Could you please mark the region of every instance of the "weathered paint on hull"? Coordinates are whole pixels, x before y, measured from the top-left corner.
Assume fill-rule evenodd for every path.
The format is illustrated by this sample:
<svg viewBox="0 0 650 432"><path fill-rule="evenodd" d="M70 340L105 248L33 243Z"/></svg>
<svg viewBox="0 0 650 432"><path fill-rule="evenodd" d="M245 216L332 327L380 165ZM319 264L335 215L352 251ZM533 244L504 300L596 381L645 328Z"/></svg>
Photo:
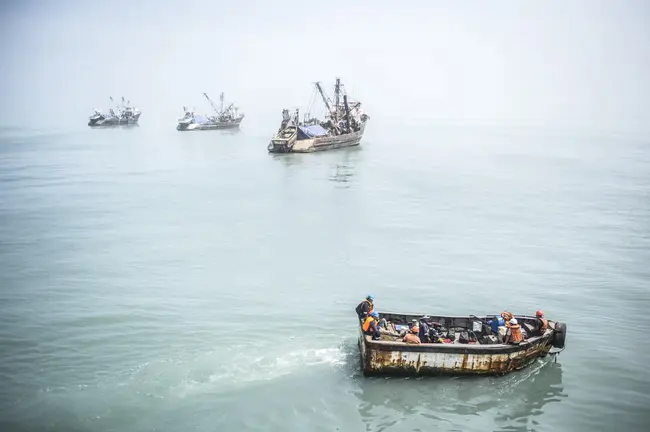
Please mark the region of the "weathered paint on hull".
<svg viewBox="0 0 650 432"><path fill-rule="evenodd" d="M365 123L363 123L359 131L344 135L309 139L305 140L296 140L292 147L288 148L273 145L273 140L267 150L271 153L308 153L320 151L331 150L341 148L359 146L365 129Z"/></svg>
<svg viewBox="0 0 650 432"><path fill-rule="evenodd" d="M519 345L484 345L434 344L410 345L401 343L374 341L360 331L359 342L363 372L365 376L380 375L394 375L398 376L413 375L501 375L524 368L534 362L537 358L546 356L551 348L552 332Z"/></svg>

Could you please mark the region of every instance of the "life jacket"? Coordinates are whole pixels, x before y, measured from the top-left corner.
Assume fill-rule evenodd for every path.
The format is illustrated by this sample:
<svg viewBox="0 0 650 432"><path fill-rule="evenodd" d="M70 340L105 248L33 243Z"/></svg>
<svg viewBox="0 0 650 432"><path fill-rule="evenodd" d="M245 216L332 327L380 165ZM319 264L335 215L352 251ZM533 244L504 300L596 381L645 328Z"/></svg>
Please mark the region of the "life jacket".
<svg viewBox="0 0 650 432"><path fill-rule="evenodd" d="M355 310L358 315L360 316L362 315L361 313L362 307L364 303L368 303L368 310L367 315L370 316L373 310L373 305L372 301L366 299L360 303L356 308Z"/></svg>
<svg viewBox="0 0 650 432"><path fill-rule="evenodd" d="M363 331L366 332L369 330L371 322L375 319L369 315L364 322L362 328Z"/></svg>
<svg viewBox="0 0 650 432"><path fill-rule="evenodd" d="M510 326L510 335L509 342L512 343L518 343L522 341L523 339L523 335L521 330L521 326L519 324L515 324Z"/></svg>
<svg viewBox="0 0 650 432"><path fill-rule="evenodd" d="M548 320L547 320L543 318L539 318L542 324L540 328L541 331L544 332L548 329Z"/></svg>
<svg viewBox="0 0 650 432"><path fill-rule="evenodd" d="M413 344L420 344L421 342L420 338L415 334L411 333L409 333L405 335L403 339L403 342Z"/></svg>

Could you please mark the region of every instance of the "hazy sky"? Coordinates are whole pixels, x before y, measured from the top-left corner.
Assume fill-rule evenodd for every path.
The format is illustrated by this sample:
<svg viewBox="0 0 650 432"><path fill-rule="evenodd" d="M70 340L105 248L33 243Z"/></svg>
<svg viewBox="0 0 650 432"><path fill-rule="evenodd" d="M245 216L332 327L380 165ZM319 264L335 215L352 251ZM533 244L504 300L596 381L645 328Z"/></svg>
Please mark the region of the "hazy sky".
<svg viewBox="0 0 650 432"><path fill-rule="evenodd" d="M206 112L208 108L200 93L207 92L216 99L222 90L247 113L246 128L261 133L279 123L281 108L306 107L311 97L312 81L322 80L330 89L336 75L341 77L351 95L363 101L374 121L389 121L390 117L415 117L443 123L523 125L650 134L650 1L447 1L341 0L214 1L2 1L0 24L2 59L0 72L2 95L1 124L85 125L93 107L108 108L108 96L128 98L144 112L140 123L172 129L184 103Z"/></svg>

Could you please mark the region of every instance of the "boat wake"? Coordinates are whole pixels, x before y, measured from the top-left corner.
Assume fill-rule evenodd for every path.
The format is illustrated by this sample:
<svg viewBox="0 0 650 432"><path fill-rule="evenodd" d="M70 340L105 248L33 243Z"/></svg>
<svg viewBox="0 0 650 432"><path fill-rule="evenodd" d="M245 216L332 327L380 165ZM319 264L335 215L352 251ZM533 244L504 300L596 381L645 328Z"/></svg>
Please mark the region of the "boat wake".
<svg viewBox="0 0 650 432"><path fill-rule="evenodd" d="M53 397L81 392L85 393L98 391L105 395L113 395L118 401L123 398L142 397L169 400L189 398L202 395L214 395L235 392L289 376L305 373L313 373L314 368L322 368L323 372L343 369L346 374L351 357L345 344L338 347L326 346L294 346L290 349L279 347L270 347L262 348L257 344L245 344L195 353L179 352L175 357L152 360L106 375L96 380L74 383L64 386L42 388L42 392Z"/></svg>
<svg viewBox="0 0 650 432"><path fill-rule="evenodd" d="M216 366L212 363L212 370L208 372L202 366L208 359L197 359L189 365L186 376L176 387L176 396L185 397L203 393L220 393L238 390L270 381L286 376L305 372L307 368L320 367L339 367L346 364L347 356L342 348L306 348L287 352L278 352L273 354L253 355L244 351L236 354L227 362L221 363Z"/></svg>

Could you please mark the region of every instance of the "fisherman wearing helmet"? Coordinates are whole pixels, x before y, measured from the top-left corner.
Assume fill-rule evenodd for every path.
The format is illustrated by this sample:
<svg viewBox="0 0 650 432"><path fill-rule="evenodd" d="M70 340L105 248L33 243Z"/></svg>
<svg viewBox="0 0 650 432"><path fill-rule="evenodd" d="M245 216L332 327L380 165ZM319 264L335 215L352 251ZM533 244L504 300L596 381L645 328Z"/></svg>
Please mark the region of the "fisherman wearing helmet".
<svg viewBox="0 0 650 432"><path fill-rule="evenodd" d="M365 335L372 336L372 340L380 340L380 332L378 322L379 314L373 311L370 315L366 317L362 325L362 329Z"/></svg>
<svg viewBox="0 0 650 432"><path fill-rule="evenodd" d="M366 299L363 300L355 309L360 321L363 322L368 316L372 314L373 310L373 301L374 299L372 295L367 295Z"/></svg>
<svg viewBox="0 0 650 432"><path fill-rule="evenodd" d="M545 333L548 328L548 321L549 320L545 319L544 314L542 310L538 310L537 312L536 310L536 316L538 320L540 323L539 327L539 331L543 334Z"/></svg>
<svg viewBox="0 0 650 432"><path fill-rule="evenodd" d="M518 324L517 320L513 317L508 324L509 331L509 335L507 339L507 343L512 344L518 344L523 341L523 335L521 330L521 326Z"/></svg>

